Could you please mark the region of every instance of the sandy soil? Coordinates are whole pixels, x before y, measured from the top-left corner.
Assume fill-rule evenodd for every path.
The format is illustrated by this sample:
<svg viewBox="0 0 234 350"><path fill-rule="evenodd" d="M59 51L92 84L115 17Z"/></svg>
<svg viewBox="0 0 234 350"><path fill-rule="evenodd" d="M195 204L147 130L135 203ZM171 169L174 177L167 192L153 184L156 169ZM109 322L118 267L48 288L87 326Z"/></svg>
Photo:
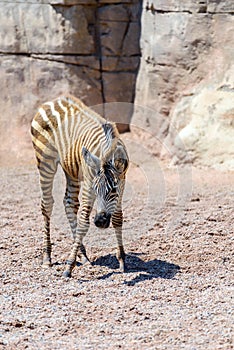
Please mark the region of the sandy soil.
<svg viewBox="0 0 234 350"><path fill-rule="evenodd" d="M163 349L187 349L191 350L210 349L233 349L233 254L234 250L233 231L233 194L234 175L230 173L221 173L213 170L168 168L166 164L157 161L153 167L152 159L141 165L133 162L129 171L124 204L125 221L124 236L128 271L124 274L118 273L118 265L115 255L115 239L113 229L102 231L96 230L93 223L85 240L88 255L93 262L92 266L76 266L71 279L67 280L61 277L71 245L71 237L61 202L63 195L63 180L58 176L55 185L56 203L52 222L53 268L46 270L41 267L42 220L40 212L40 196L37 171L33 165L0 168L1 197L0 282L1 302L0 334L0 349Z"/></svg>

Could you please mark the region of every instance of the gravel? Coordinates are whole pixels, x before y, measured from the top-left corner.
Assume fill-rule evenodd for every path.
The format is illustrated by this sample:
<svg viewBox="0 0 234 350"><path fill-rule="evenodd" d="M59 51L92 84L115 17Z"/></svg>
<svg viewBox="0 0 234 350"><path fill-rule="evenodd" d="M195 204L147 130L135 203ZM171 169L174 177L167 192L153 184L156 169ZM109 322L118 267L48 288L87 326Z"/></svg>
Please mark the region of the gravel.
<svg viewBox="0 0 234 350"><path fill-rule="evenodd" d="M61 203L64 189L61 189L61 179L56 179L55 190L56 204L52 221L53 265L51 269L41 268L42 220L40 212L40 194L37 171L31 166L1 168L1 217L0 262L2 267L0 275L0 303L1 307L0 326L0 349L128 349L187 349L191 350L210 349L233 349L233 274L234 270L233 259L234 246L233 235L233 173L220 173L214 170L193 169L192 190L178 195L178 189L182 184L174 169L161 164L165 187L157 192L157 180L154 188L146 181L140 168L134 164L130 167L124 203L125 220L124 237L128 271L122 275L118 270L118 263L115 257L115 239L113 229L98 232L92 224L84 243L93 265L76 266L71 279L61 278L72 240ZM152 170L147 177L154 177Z"/></svg>

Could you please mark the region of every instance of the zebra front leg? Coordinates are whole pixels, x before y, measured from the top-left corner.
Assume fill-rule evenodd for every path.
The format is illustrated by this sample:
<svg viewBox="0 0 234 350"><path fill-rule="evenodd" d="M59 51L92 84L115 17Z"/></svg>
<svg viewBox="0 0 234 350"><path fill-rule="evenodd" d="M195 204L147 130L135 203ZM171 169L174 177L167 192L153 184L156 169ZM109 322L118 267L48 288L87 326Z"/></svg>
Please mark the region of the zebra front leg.
<svg viewBox="0 0 234 350"><path fill-rule="evenodd" d="M71 275L72 271L76 264L76 259L77 255L82 257L83 259L83 263L90 261L87 257L85 248L83 244L83 239L88 231L90 223L89 222L89 217L93 206L89 206L85 205L86 206L82 206L77 230L75 239L72 248L72 250L67 261L66 262L66 266L65 270L63 274L64 277L71 277Z"/></svg>
<svg viewBox="0 0 234 350"><path fill-rule="evenodd" d="M66 262L66 266L65 270L63 274L64 277L71 277L72 271L76 265L76 259L77 255L81 255L84 256L87 261L89 261L86 255L85 249L82 243L82 239L80 235L78 233L77 236L73 244L71 253L70 253L69 257Z"/></svg>
<svg viewBox="0 0 234 350"><path fill-rule="evenodd" d="M123 217L122 210L119 210L114 213L112 217L112 222L114 229L115 227L115 231L117 242L117 253L116 255L119 262L119 268L121 272L124 272L126 270L125 259L126 254L125 253L123 243L122 235L122 231Z"/></svg>
<svg viewBox="0 0 234 350"><path fill-rule="evenodd" d="M66 186L66 190L65 194L64 201L63 201L67 218L70 224L71 229L73 237L74 241L75 239L77 227L77 214L79 207L79 201L78 197L80 188L80 184L78 180L76 180L72 179L69 175L65 173L67 182Z"/></svg>

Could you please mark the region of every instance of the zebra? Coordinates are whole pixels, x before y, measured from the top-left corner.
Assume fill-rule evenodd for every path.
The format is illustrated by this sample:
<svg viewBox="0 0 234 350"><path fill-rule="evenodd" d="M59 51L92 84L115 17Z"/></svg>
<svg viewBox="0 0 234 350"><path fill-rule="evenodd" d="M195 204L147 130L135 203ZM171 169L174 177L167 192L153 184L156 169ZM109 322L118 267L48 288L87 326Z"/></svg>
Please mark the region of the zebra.
<svg viewBox="0 0 234 350"><path fill-rule="evenodd" d="M63 276L70 277L75 266L77 256L82 259L83 263L89 262L83 243L83 239L88 231L90 224L90 214L96 199L96 214L93 221L96 227L104 229L109 227L111 221L115 231L117 242L117 255L120 271L125 272L125 254L122 236L123 215L122 204L126 173L129 165L129 157L125 146L120 137L115 123L107 121L97 113L88 107L79 99L70 95L65 95L44 104L39 108L31 123L31 135L39 173L41 193L41 211L44 219L43 240L43 266L51 267L51 255L50 220L54 202L52 193L54 176L60 163L66 178L66 189L63 203L73 236L73 242L71 251L65 265ZM78 197L82 183L81 201ZM77 215L80 208L78 221Z"/></svg>

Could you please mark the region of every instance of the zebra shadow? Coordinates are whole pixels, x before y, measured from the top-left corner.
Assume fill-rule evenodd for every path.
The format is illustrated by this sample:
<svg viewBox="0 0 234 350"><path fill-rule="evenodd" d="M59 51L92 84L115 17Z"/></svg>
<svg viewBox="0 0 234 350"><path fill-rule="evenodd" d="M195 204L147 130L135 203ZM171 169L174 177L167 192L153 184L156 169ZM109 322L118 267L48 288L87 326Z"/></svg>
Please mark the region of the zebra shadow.
<svg viewBox="0 0 234 350"><path fill-rule="evenodd" d="M132 273L140 273L130 281L124 281L124 284L131 286L136 284L145 280L151 280L157 278L169 279L173 279L178 272L180 272L180 266L175 264L166 262L161 260L155 259L148 261L143 261L139 256L142 254L136 253L126 254L126 269L125 274ZM117 258L113 255L109 254L99 258L91 264L96 265L108 267L114 270L118 270L119 264ZM105 279L109 278L112 274L120 273L117 271L113 271L102 276L98 279Z"/></svg>

